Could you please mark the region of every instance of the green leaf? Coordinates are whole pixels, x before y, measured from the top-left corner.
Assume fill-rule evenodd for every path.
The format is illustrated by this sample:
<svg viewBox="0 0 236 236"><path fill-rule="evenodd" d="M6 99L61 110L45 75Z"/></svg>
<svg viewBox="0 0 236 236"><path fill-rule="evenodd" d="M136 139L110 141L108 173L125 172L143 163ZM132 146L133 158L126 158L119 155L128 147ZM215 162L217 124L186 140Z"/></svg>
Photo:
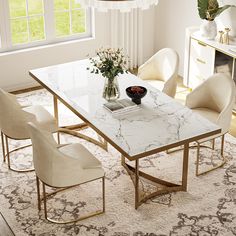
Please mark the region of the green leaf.
<svg viewBox="0 0 236 236"><path fill-rule="evenodd" d="M208 7L208 0L198 0L198 12L201 19L205 19L207 18L206 14Z"/></svg>
<svg viewBox="0 0 236 236"><path fill-rule="evenodd" d="M208 9L207 14L207 20L214 20L215 16L215 15L217 12L219 8L214 8L216 9Z"/></svg>
<svg viewBox="0 0 236 236"><path fill-rule="evenodd" d="M213 10L211 9L217 10L219 7L218 1L216 0L208 0L208 10Z"/></svg>
<svg viewBox="0 0 236 236"><path fill-rule="evenodd" d="M236 7L233 5L225 5L225 6L218 8L218 9L215 14L211 15L214 17L212 18L215 18L221 14L222 12L231 7Z"/></svg>

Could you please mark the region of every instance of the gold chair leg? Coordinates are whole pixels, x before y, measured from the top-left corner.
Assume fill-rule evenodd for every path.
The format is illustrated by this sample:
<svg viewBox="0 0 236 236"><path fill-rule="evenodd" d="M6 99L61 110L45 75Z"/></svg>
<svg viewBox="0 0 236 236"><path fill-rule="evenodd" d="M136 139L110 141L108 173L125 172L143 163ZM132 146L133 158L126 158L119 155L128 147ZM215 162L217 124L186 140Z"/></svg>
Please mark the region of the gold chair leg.
<svg viewBox="0 0 236 236"><path fill-rule="evenodd" d="M43 190L43 195L44 209L44 214L46 219L48 220L47 213L47 201L46 203L47 199L45 188L45 184L43 183L42 182Z"/></svg>
<svg viewBox="0 0 236 236"><path fill-rule="evenodd" d="M215 139L213 139L212 142L212 150L216 149L215 148Z"/></svg>
<svg viewBox="0 0 236 236"><path fill-rule="evenodd" d="M205 174L211 171L223 166L224 165L226 161L224 155L223 156L224 145L224 141L225 135L222 135L221 146L221 152L222 162L218 165L217 166L210 169L206 171L200 173L199 171L200 157L200 147L209 148L213 150L215 149L215 139L216 138L212 139L212 146L201 145L201 144L197 142L197 144L193 146L188 147L191 148L197 148L197 153L196 168L195 172L196 176L201 176L199 175ZM167 154L170 154L184 149L182 148L177 148L179 149L167 150Z"/></svg>
<svg viewBox="0 0 236 236"><path fill-rule="evenodd" d="M32 146L32 144L26 145L15 149L10 151L9 150L8 138L5 134L6 151L5 157L7 157L8 167L11 170L16 172L20 172L21 173L34 171L34 168L24 170L20 170L12 167L11 165L10 158L10 154L16 151Z"/></svg>
<svg viewBox="0 0 236 236"><path fill-rule="evenodd" d="M103 203L102 205L102 209L85 216L77 218L78 219L67 221L60 221L54 220L48 217L47 206L47 198L50 196L54 195L58 192L68 189L76 186L72 186L70 187L57 190L56 191L49 194L46 193L46 183L45 185L42 181L43 191L43 198L42 198L44 205L44 211L45 219L52 223L61 224L73 223L95 216L102 214L105 212L105 176L103 176L102 179L102 199ZM38 199L41 203L40 195L38 193ZM37 188L39 188L39 182L37 182ZM38 207L41 209L40 203L38 203ZM40 179L36 180L39 181L39 180Z"/></svg>
<svg viewBox="0 0 236 236"><path fill-rule="evenodd" d="M60 132L58 130L57 135L57 139L59 146L60 144Z"/></svg>
<svg viewBox="0 0 236 236"><path fill-rule="evenodd" d="M1 132L1 136L2 148L3 158L3 162L7 161L6 160L5 147L4 139L4 135L2 131Z"/></svg>
<svg viewBox="0 0 236 236"><path fill-rule="evenodd" d="M10 155L9 150L8 139L6 135L5 134L6 148L6 157L7 155L8 168L11 169L10 162Z"/></svg>
<svg viewBox="0 0 236 236"><path fill-rule="evenodd" d="M105 175L102 179L102 188L103 202L103 214L105 211Z"/></svg>
<svg viewBox="0 0 236 236"><path fill-rule="evenodd" d="M224 156L224 145L225 135L222 135L221 138L221 147L220 154L222 158L222 160L220 164L214 167L207 170L208 171L199 172L199 164L200 148L200 144L198 143L197 157L196 170L196 176L199 176L207 173L223 166L226 162L226 160Z"/></svg>
<svg viewBox="0 0 236 236"><path fill-rule="evenodd" d="M197 143L197 154L196 167L196 176L199 176L199 166L200 152L200 145L201 144Z"/></svg>
<svg viewBox="0 0 236 236"><path fill-rule="evenodd" d="M40 191L40 184L39 179L36 175L37 192L38 200L38 208L39 212L41 210L41 206Z"/></svg>

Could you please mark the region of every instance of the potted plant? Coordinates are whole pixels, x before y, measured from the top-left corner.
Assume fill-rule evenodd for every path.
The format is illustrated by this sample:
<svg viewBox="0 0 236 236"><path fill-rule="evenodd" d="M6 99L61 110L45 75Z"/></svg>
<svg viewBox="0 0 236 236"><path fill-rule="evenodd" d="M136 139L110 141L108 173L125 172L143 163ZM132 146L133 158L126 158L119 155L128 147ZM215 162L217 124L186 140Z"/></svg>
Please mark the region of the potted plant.
<svg viewBox="0 0 236 236"><path fill-rule="evenodd" d="M215 20L215 18L221 14L224 11L234 5L225 5L220 7L218 1L216 0L198 0L198 11L200 18L204 20L204 21L201 26L200 29L202 36L208 39L213 39L216 37L217 33L217 28Z"/></svg>
<svg viewBox="0 0 236 236"><path fill-rule="evenodd" d="M104 78L105 76L105 82L104 87L103 96L106 100L111 101L118 99L120 95L119 86L118 87L117 76L120 74L127 73L128 60L126 56L124 54L122 49L118 48L119 49L109 48L101 48L96 52L97 58L90 58L90 61L93 66L91 73L99 74L100 73Z"/></svg>
<svg viewBox="0 0 236 236"><path fill-rule="evenodd" d="M223 12L216 20L217 24L218 27L225 28L230 28L231 30L229 34L233 37L236 37L236 7L232 7ZM220 5L228 4L232 5L236 5L236 0L218 0Z"/></svg>

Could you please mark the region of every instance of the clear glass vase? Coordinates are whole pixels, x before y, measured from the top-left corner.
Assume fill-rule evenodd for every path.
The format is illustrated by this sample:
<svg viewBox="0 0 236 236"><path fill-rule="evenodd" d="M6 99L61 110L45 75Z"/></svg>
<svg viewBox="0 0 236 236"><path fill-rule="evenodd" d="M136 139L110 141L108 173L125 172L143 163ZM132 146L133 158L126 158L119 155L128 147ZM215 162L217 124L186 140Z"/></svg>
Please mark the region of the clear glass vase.
<svg viewBox="0 0 236 236"><path fill-rule="evenodd" d="M103 93L103 98L107 100L108 101L113 101L117 100L120 96L120 92L118 83L117 78L118 77L115 77L112 79L105 78L105 81Z"/></svg>

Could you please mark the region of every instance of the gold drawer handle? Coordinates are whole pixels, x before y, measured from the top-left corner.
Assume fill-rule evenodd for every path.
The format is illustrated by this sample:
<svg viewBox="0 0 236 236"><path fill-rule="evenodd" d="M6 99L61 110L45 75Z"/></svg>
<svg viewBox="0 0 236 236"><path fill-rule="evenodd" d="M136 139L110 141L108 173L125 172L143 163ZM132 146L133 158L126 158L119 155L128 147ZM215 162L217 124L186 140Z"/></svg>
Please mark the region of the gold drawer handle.
<svg viewBox="0 0 236 236"><path fill-rule="evenodd" d="M207 45L199 41L198 40L198 44L204 47L208 46Z"/></svg>
<svg viewBox="0 0 236 236"><path fill-rule="evenodd" d="M204 64L206 64L206 62L198 58L197 59L196 58L197 62Z"/></svg>

